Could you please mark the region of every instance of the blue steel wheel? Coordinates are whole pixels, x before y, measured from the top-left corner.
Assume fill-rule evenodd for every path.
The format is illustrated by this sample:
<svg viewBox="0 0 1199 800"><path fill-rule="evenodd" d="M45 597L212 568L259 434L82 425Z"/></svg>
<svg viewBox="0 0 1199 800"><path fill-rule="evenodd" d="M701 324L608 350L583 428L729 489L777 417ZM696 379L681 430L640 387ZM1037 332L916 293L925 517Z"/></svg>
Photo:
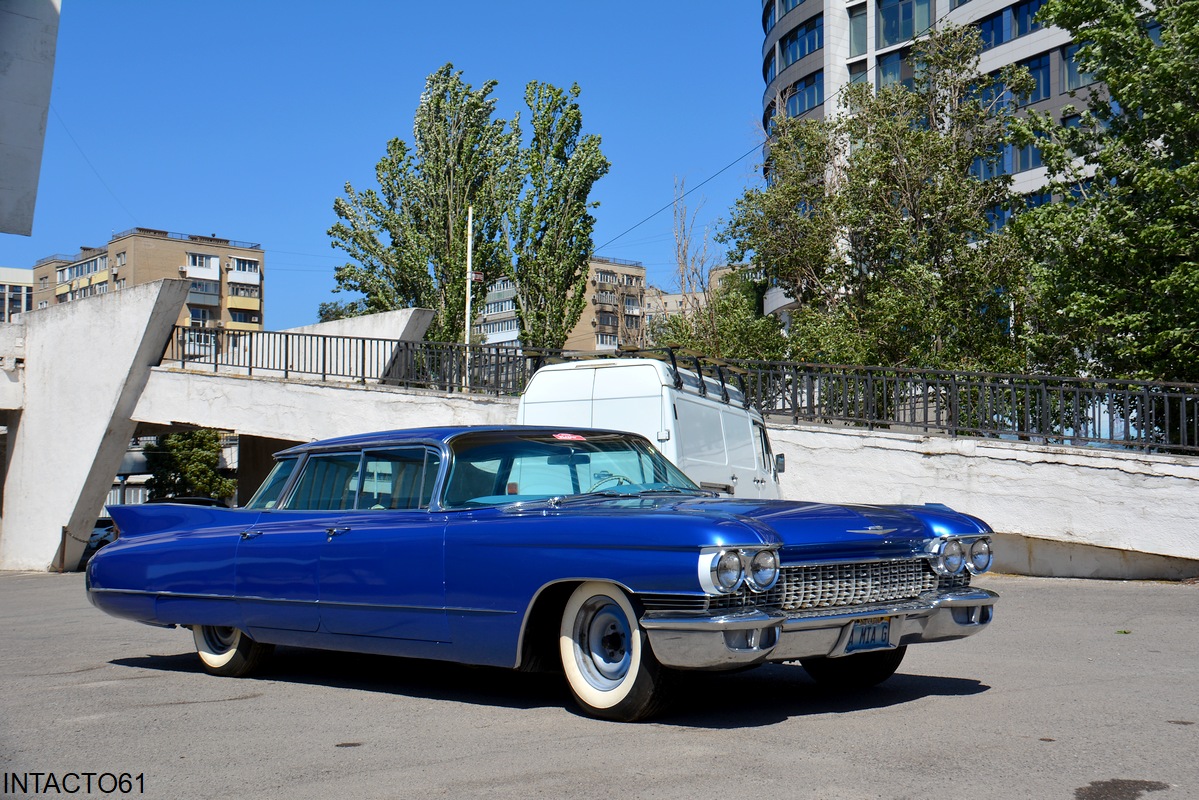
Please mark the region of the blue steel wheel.
<svg viewBox="0 0 1199 800"><path fill-rule="evenodd" d="M193 626L193 638L202 666L207 673L224 677L243 677L257 670L273 651L274 646L257 642L236 628L221 626Z"/></svg>
<svg viewBox="0 0 1199 800"><path fill-rule="evenodd" d="M564 607L560 629L560 654L567 681L576 702L586 713L598 717L622 721L634 721L645 718L657 710L661 702L662 669L654 657L631 602L622 590L610 584L593 581L578 586Z"/></svg>

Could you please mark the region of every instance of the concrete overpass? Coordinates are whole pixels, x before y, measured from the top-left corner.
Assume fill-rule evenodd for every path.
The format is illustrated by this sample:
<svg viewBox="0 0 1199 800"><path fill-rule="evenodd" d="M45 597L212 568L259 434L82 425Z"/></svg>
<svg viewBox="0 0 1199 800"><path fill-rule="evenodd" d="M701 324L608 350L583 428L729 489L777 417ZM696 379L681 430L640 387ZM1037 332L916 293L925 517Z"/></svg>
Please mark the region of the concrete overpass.
<svg viewBox="0 0 1199 800"><path fill-rule="evenodd" d="M517 399L464 391L472 377L463 372L441 391L407 387L394 378L397 360L412 355L404 344L421 341L432 312L407 310L281 332L218 347L275 347L282 355L205 360L205 349L215 341L199 330L170 345L174 358L162 357L188 288L184 281L165 281L26 314L22 323L0 327L0 409L8 429L0 536L0 569L70 569L77 563L128 443L135 434L176 426L213 427L240 434L240 495L247 498L269 465L271 453L291 443L356 432L437 424L500 424L514 421ZM770 424L776 450L787 454L784 497L834 502L945 503L988 520L1000 533L998 568L1028 574L1129 578L1181 578L1199 575L1199 459L936 436L917 436L840 427Z"/></svg>

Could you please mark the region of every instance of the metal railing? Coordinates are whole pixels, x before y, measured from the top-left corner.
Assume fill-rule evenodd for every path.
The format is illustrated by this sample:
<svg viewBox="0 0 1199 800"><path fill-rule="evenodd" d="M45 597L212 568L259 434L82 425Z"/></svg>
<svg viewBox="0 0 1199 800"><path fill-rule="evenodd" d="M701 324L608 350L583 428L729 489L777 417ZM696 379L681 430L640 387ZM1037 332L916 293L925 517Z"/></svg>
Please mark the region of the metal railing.
<svg viewBox="0 0 1199 800"><path fill-rule="evenodd" d="M1186 384L742 360L704 361L732 385L741 386L762 414L807 423L835 424L904 432L1008 439L1048 445L1116 447L1150 452L1199 454L1199 384ZM162 361L186 369L299 379L422 388L446 392L519 395L536 369L549 362L596 356L559 350L533 350L507 345L471 345L259 331L240 331L176 326ZM695 359L680 357L679 366L692 369Z"/></svg>
<svg viewBox="0 0 1199 800"><path fill-rule="evenodd" d="M520 394L532 374L557 352L530 350L508 345L470 345L264 331L232 331L220 329L176 326L161 363L187 369L259 376L423 388L447 392L467 392L493 394Z"/></svg>
<svg viewBox="0 0 1199 800"><path fill-rule="evenodd" d="M789 416L793 422L839 423L875 429L1006 439L1065 446L1105 446L1160 452L1199 453L1199 385L1043 376L750 361L738 361L735 366L742 370L755 405L766 415Z"/></svg>

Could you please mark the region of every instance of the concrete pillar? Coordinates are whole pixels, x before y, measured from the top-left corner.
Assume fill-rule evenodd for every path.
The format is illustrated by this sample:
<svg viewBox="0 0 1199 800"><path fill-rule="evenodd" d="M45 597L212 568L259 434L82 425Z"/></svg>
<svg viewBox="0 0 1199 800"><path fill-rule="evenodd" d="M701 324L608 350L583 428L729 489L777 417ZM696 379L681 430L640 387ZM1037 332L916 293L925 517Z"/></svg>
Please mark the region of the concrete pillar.
<svg viewBox="0 0 1199 800"><path fill-rule="evenodd" d="M138 286L25 314L24 410L9 431L9 457L0 518L0 569L73 569L80 558L136 427L132 415L153 366L157 364L187 295L189 284L181 280L167 280Z"/></svg>
<svg viewBox="0 0 1199 800"><path fill-rule="evenodd" d="M270 471L274 463L273 454L303 441L299 440L294 441L241 434L238 440L238 472L237 476L238 486L236 499L239 506L246 504Z"/></svg>

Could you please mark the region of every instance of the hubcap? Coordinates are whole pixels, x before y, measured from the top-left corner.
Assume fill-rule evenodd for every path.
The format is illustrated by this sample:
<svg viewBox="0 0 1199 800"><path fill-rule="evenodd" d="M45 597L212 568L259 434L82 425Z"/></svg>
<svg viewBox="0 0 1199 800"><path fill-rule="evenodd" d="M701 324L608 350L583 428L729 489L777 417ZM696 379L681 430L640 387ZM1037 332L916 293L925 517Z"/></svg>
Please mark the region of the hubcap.
<svg viewBox="0 0 1199 800"><path fill-rule="evenodd" d="M211 650L215 653L224 653L236 645L238 634L237 629L230 627L219 627L209 626L204 628L204 635L205 641Z"/></svg>
<svg viewBox="0 0 1199 800"><path fill-rule="evenodd" d="M623 609L609 598L595 597L588 601L580 610L576 618L574 634L576 661L583 675L591 685L600 690L610 690L619 685L628 674L631 663L631 627Z"/></svg>

